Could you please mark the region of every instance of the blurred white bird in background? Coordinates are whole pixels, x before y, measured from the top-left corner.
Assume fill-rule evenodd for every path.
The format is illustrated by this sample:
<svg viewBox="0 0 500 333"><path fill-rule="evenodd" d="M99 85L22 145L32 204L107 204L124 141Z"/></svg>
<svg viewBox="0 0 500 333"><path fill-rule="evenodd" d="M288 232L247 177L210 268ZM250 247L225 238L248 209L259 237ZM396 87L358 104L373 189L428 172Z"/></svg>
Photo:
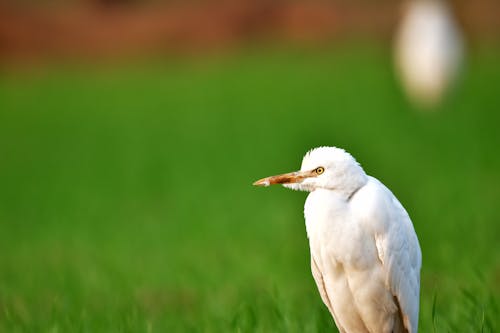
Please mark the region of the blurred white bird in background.
<svg viewBox="0 0 500 333"><path fill-rule="evenodd" d="M443 0L411 0L405 4L405 11L395 39L395 59L397 72L410 101L418 107L430 109L438 105L458 76L464 53L463 40L459 27L448 4Z"/></svg>
<svg viewBox="0 0 500 333"><path fill-rule="evenodd" d="M309 151L303 159L300 171L264 178L253 184L260 186L282 184L288 188L310 192L305 203L304 211L311 254L311 269L322 299L332 315L340 332L382 332L393 333L402 332L417 333L418 325L421 253L418 240L409 216L397 199L380 181L368 175L349 153L334 147L320 147Z"/></svg>

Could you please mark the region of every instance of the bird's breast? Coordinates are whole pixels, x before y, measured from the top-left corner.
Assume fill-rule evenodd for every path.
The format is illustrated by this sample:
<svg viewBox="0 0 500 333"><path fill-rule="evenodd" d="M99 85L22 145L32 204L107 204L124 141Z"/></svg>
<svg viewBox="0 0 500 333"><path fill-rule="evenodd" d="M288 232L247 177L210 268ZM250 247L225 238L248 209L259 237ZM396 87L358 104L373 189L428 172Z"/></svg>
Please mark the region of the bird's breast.
<svg viewBox="0 0 500 333"><path fill-rule="evenodd" d="M351 211L349 206L349 202L337 194L333 191L323 190L317 190L310 193L306 201L304 211L307 235L308 235L311 252L314 256L324 258L331 262L336 262L356 268L361 269L366 268L372 265L376 256L376 249L368 233L362 227L356 217Z"/></svg>

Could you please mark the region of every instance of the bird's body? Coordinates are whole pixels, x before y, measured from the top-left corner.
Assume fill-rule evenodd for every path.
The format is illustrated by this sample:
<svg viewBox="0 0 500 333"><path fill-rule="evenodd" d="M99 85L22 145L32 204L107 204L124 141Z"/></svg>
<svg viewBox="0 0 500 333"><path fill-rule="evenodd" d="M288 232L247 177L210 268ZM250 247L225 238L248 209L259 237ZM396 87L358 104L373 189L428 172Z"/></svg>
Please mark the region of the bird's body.
<svg viewBox="0 0 500 333"><path fill-rule="evenodd" d="M410 318L418 318L420 256L415 251L412 259L409 248L418 248L418 243L408 216L403 208L389 190L375 178L368 177L367 183L353 194L349 199L330 190L316 190L310 193L305 204L305 218L311 253L311 266L319 289L340 330L344 332L403 332L404 322L399 309L401 305L396 294L409 291L405 299L411 299L410 304L405 304L405 313L411 313L407 320L411 327ZM400 251L392 264L401 276L393 277L384 266L384 261L389 260L383 252L391 249ZM408 285L398 291L390 287L389 281L395 278ZM417 332L416 320L411 331ZM409 260L405 263L397 263L402 259Z"/></svg>
<svg viewBox="0 0 500 333"><path fill-rule="evenodd" d="M463 56L463 43L460 30L449 6L444 0L411 0L406 3L404 16L395 39L395 57L398 73L409 98L416 105L427 107L434 107L439 103L452 83L457 78Z"/></svg>
<svg viewBox="0 0 500 333"><path fill-rule="evenodd" d="M331 313L340 332L365 332L376 333L417 332L418 320L421 255L417 237L408 214L393 194L377 179L367 176L351 155L340 149L331 147L321 147L310 151L304 158L300 172L265 178L255 184L260 185L279 183L293 189L310 191L304 210L311 255L311 269L323 301Z"/></svg>

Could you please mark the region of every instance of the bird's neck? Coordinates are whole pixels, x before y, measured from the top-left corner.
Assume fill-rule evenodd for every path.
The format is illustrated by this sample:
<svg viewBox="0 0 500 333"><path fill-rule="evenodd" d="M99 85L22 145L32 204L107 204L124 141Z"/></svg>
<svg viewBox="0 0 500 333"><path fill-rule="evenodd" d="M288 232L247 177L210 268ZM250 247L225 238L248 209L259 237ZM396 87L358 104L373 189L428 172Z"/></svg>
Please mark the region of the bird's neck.
<svg viewBox="0 0 500 333"><path fill-rule="evenodd" d="M333 190L339 194L347 200L350 200L358 190L364 186L368 181L368 176L364 172L353 175L346 175L340 176L337 180L336 184L334 185Z"/></svg>

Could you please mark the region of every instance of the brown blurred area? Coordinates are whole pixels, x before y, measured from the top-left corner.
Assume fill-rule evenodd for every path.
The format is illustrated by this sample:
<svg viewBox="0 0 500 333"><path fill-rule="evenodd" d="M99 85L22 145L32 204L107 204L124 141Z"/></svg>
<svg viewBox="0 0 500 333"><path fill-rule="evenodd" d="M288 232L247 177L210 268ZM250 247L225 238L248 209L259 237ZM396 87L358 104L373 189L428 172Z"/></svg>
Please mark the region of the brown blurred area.
<svg viewBox="0 0 500 333"><path fill-rule="evenodd" d="M320 45L326 41L356 37L389 40L398 21L403 1L276 1L246 0L226 1L157 2L133 0L32 1L0 0L0 61L9 61L60 58L82 58L87 59L169 53L202 52L255 41L316 44ZM453 6L468 38L474 40L487 39L500 40L500 0L454 1Z"/></svg>

